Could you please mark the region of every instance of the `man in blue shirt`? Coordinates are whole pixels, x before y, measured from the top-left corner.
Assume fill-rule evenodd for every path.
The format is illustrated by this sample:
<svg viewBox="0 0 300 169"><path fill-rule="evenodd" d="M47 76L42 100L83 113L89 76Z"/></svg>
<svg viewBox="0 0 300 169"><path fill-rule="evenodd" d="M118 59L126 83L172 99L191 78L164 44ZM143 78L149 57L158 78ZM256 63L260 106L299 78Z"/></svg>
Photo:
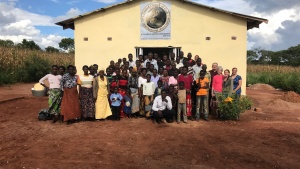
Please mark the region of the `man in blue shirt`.
<svg viewBox="0 0 300 169"><path fill-rule="evenodd" d="M110 99L111 103L112 115L112 120L120 120L120 108L121 102L123 98L121 95L121 94L118 93L118 89L119 91L118 87L115 87L114 89L114 93L111 94Z"/></svg>

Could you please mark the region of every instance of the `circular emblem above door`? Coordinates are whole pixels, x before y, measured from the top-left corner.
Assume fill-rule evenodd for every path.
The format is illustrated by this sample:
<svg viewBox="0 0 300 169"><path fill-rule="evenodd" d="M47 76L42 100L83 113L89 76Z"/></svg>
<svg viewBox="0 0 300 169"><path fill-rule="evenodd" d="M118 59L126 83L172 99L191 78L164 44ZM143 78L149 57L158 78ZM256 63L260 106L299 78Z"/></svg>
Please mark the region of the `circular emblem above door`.
<svg viewBox="0 0 300 169"><path fill-rule="evenodd" d="M163 4L158 2L154 2L149 4L143 9L141 16L142 14L142 24L144 28L151 32L160 32L162 31L169 25L170 21L170 14L169 9Z"/></svg>

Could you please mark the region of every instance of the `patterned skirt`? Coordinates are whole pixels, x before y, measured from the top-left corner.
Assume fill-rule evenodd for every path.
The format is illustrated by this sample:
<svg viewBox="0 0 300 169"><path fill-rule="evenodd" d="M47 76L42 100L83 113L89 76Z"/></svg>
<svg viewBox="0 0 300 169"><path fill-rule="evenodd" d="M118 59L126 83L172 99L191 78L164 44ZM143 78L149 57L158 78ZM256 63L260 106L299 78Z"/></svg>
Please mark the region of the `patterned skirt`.
<svg viewBox="0 0 300 169"><path fill-rule="evenodd" d="M125 106L124 100L121 101L120 110L120 117L125 117L124 108L124 104ZM124 97L126 94L126 90L124 89L119 89L119 94L121 94L123 98L124 98Z"/></svg>
<svg viewBox="0 0 300 169"><path fill-rule="evenodd" d="M187 94L186 97L186 112L188 117L192 116L192 103L191 94Z"/></svg>
<svg viewBox="0 0 300 169"><path fill-rule="evenodd" d="M62 99L62 94L61 89L50 89L49 92L49 98L48 102L49 106L49 111L47 111L51 114L55 115L59 115L60 113L60 107Z"/></svg>
<svg viewBox="0 0 300 169"><path fill-rule="evenodd" d="M81 109L82 117L87 118L87 117L91 117L94 118L95 116L95 105L93 97L93 88L88 88L82 87L80 93L80 97Z"/></svg>
<svg viewBox="0 0 300 169"><path fill-rule="evenodd" d="M138 91L137 90L134 92L132 92L132 100L133 98L131 107L132 113L136 113L139 112L139 103L140 105L139 101L140 103L139 99L140 100L138 96Z"/></svg>
<svg viewBox="0 0 300 169"><path fill-rule="evenodd" d="M64 92L61 105L61 115L65 116L64 117L64 121L72 120L75 119L80 118L81 114L80 111L79 98L78 94L77 87L72 87L74 88L64 88Z"/></svg>

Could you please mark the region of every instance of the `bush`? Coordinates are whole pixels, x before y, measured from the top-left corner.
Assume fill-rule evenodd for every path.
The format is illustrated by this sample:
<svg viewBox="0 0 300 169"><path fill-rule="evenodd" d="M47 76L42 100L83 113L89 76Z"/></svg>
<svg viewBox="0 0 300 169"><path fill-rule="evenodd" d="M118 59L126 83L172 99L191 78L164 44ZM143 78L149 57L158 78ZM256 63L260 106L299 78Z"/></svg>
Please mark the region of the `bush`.
<svg viewBox="0 0 300 169"><path fill-rule="evenodd" d="M33 55L26 60L24 64L23 71L22 70L17 73L24 74L20 77L24 76L24 79L21 79L22 81L27 82L35 82L39 81L39 79L49 73L50 73L50 69L51 65L49 61L50 60Z"/></svg>
<svg viewBox="0 0 300 169"><path fill-rule="evenodd" d="M238 119L241 113L245 112L247 109L251 109L252 103L251 99L250 98L246 96L244 96L240 97L242 98L236 99L235 95L229 96L227 97L223 95L219 95L221 96L218 96L219 103L218 104L218 109L221 114L220 117L221 119L228 120Z"/></svg>

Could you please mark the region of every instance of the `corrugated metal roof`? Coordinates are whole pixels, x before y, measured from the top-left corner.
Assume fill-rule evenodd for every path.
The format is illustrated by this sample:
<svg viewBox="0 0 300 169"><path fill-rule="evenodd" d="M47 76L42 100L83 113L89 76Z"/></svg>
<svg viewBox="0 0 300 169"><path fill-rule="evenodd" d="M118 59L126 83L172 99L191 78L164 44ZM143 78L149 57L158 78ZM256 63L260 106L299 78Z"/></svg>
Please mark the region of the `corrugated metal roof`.
<svg viewBox="0 0 300 169"><path fill-rule="evenodd" d="M247 21L247 28L248 30L253 28L256 27L258 28L261 23L268 23L268 20L263 18L260 18L242 14L229 11L217 8L212 7L187 0L178 0L181 1L184 3L187 3L201 7L208 8L212 10L228 14L234 16L246 19ZM117 6L125 4L130 3L138 0L126 0L126 1L102 8L98 9L94 11L83 14L76 17L72 18L56 23L56 24L62 26L64 30L69 28L74 30L75 29L74 25L74 21L79 18L80 18L93 14L104 11Z"/></svg>

